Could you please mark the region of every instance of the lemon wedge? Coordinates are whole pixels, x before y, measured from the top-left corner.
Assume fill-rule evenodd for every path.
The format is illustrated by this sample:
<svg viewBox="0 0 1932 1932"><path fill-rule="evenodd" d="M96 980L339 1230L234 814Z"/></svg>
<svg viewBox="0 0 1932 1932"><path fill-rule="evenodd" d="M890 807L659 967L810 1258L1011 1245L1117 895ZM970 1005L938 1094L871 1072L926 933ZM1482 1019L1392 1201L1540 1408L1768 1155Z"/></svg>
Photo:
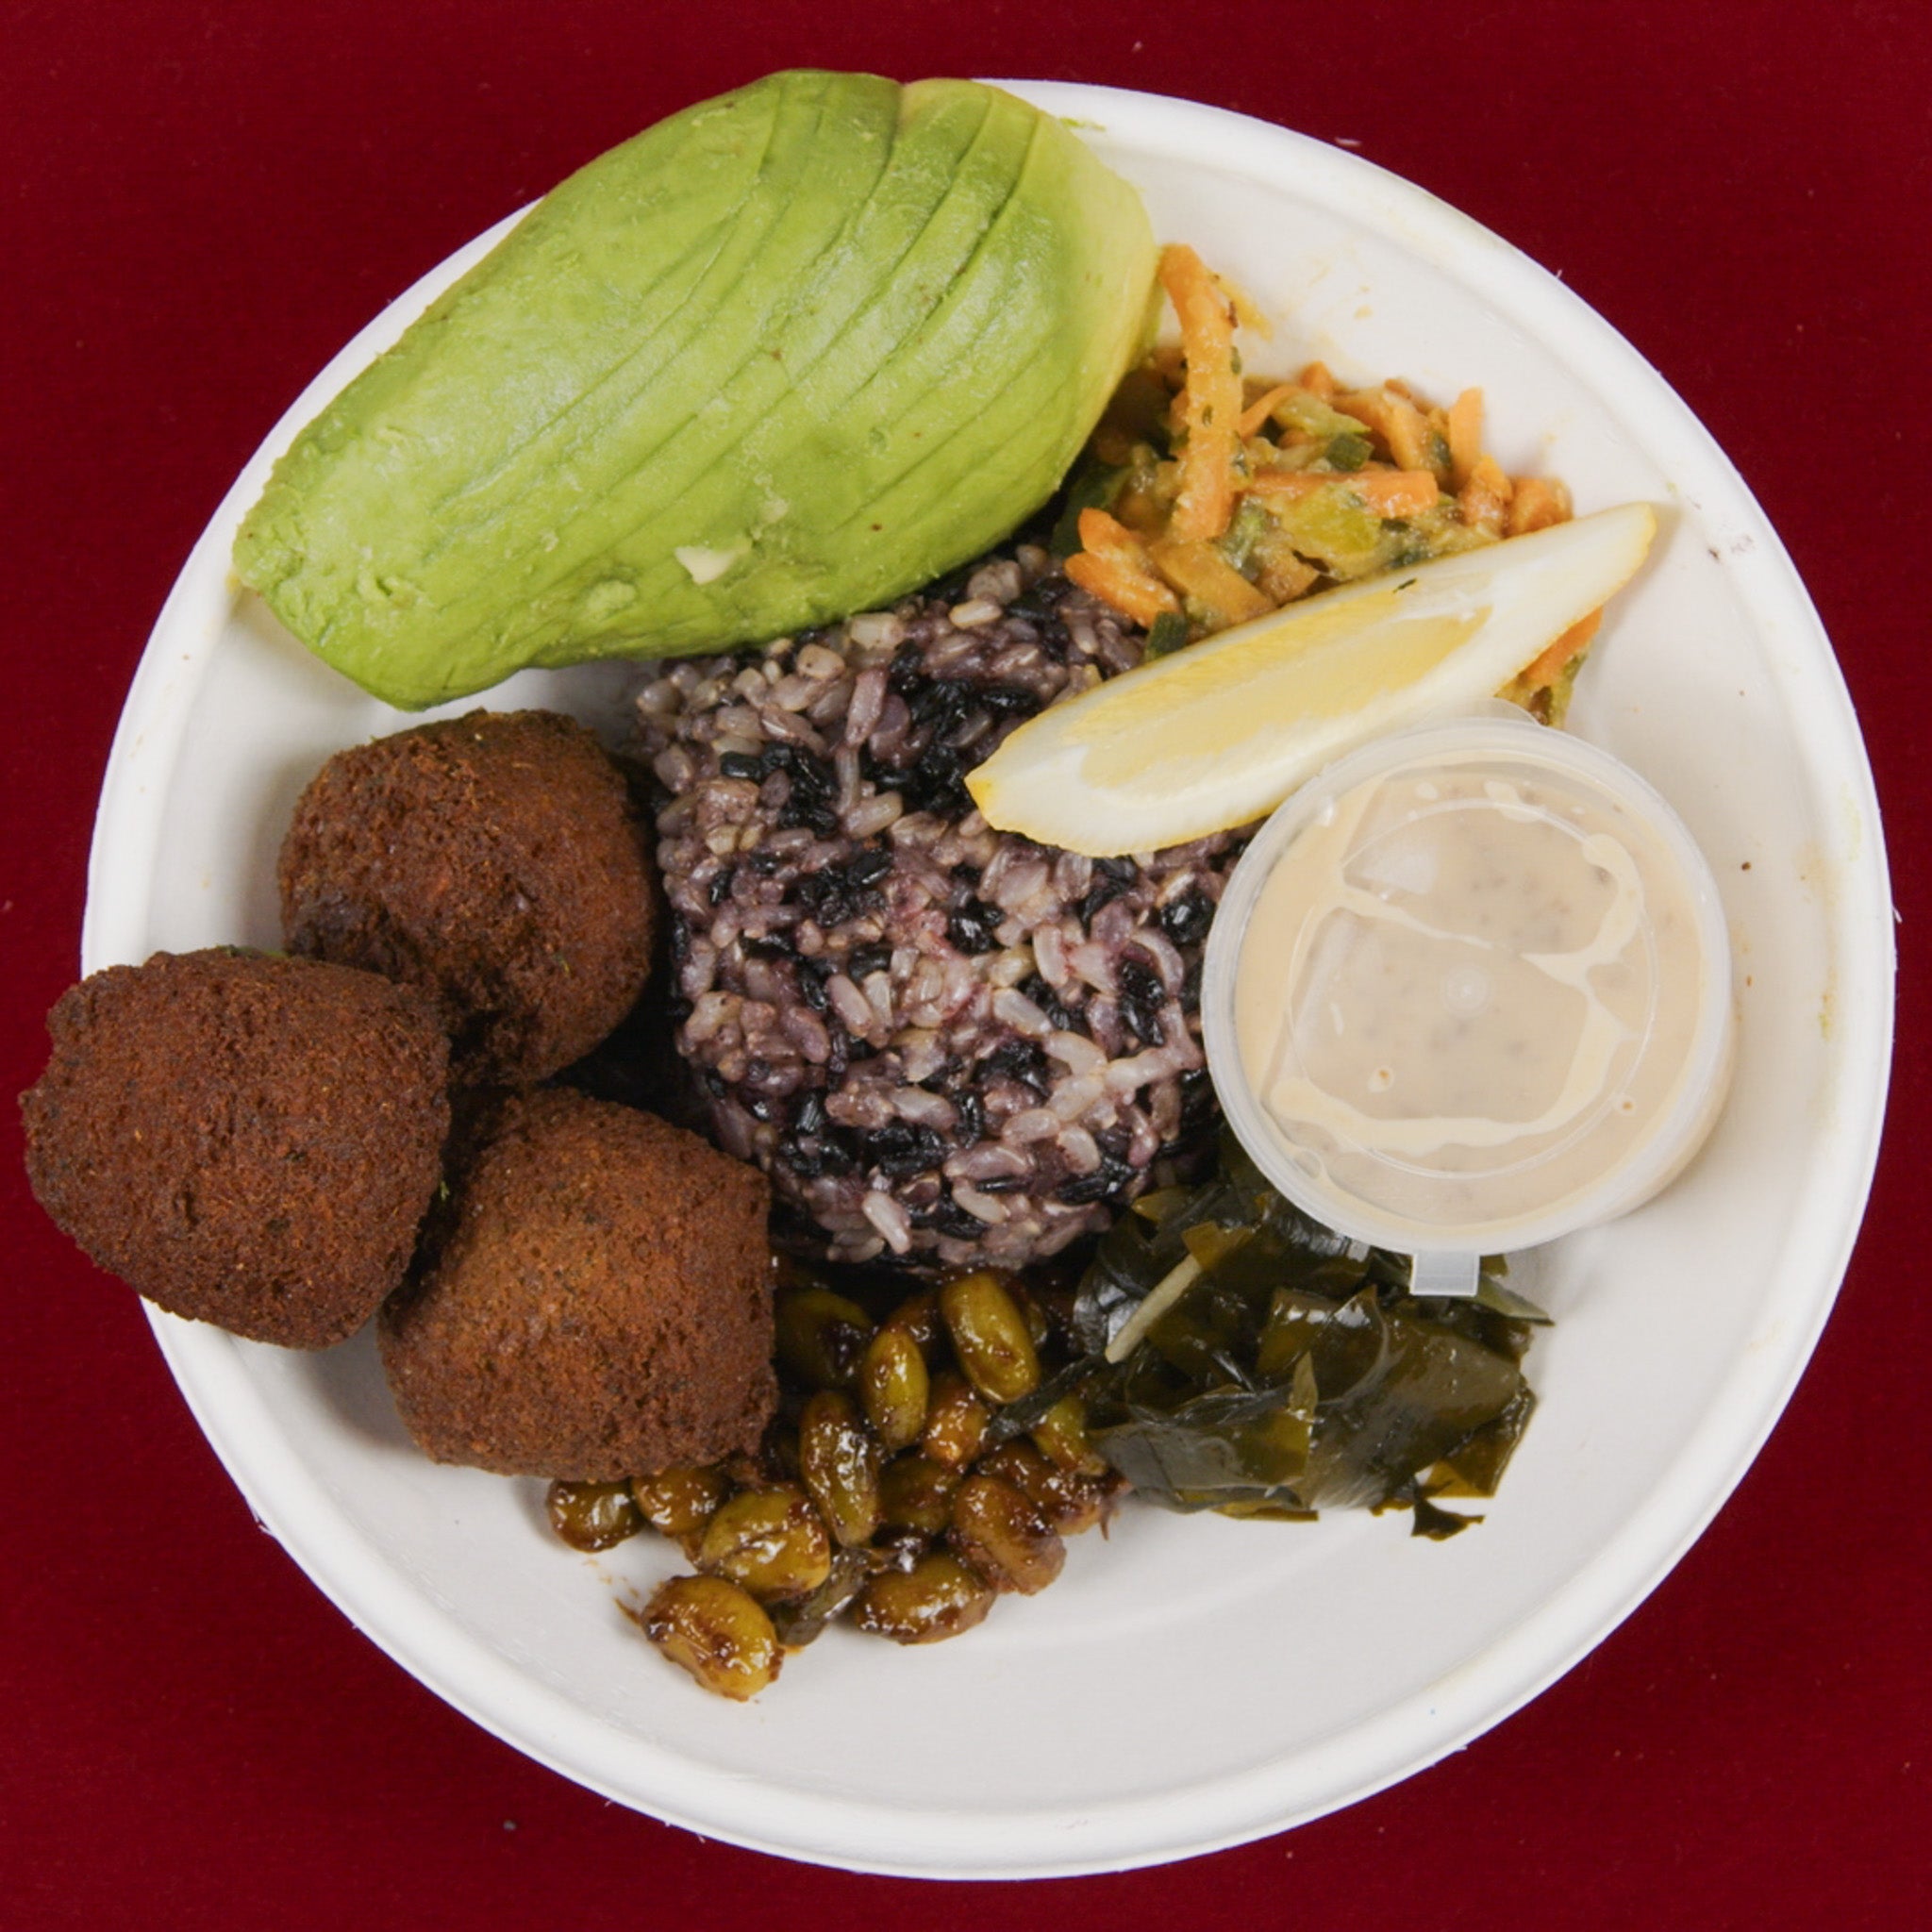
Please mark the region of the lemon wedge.
<svg viewBox="0 0 1932 1932"><path fill-rule="evenodd" d="M1045 711L1018 729L965 781L990 825L1094 858L1152 851L1261 818L1319 768L1362 741L1492 694L1565 630L1604 603L1641 565L1656 530L1650 507L1633 504L1309 598L1129 672Z"/></svg>

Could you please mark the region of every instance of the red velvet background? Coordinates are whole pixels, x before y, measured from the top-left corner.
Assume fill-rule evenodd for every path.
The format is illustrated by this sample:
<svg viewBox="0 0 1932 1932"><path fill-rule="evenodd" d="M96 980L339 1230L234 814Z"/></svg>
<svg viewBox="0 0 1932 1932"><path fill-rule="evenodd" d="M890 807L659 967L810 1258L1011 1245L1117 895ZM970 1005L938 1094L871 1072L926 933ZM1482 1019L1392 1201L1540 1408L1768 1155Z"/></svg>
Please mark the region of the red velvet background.
<svg viewBox="0 0 1932 1932"><path fill-rule="evenodd" d="M41 1014L75 973L92 807L123 692L170 581L231 477L299 387L368 316L457 244L649 119L791 63L1076 78L1191 95L1338 140L1452 201L1559 273L1657 365L1736 459L1795 556L1842 658L1885 799L1905 953L1892 1116L1871 1213L1835 1317L1785 1419L1734 1500L1657 1594L1582 1667L1472 1749L1391 1791L1290 1835L1179 1867L1048 1886L940 1887L819 1872L708 1843L610 1807L527 1762L438 1703L355 1632L253 1524L174 1391L134 1299L92 1271L28 1200L11 1105L0 1111L7 1317L0 1422L14 1485L0 1538L0 1926L137 1927L818 1923L1123 1928L1286 1923L1458 1927L1901 1927L1926 1924L1932 1552L1924 1497L1928 1216L1919 1165L1932 1109L1915 938L1932 905L1916 835L1932 805L1924 548L1932 396L1932 12L1917 0L1573 0L1557 5L1360 0L1354 6L907 0L843 20L797 0L625 0L0 5L0 527L6 544L5 669L15 709L1 748L0 1086L17 1091L42 1064Z"/></svg>

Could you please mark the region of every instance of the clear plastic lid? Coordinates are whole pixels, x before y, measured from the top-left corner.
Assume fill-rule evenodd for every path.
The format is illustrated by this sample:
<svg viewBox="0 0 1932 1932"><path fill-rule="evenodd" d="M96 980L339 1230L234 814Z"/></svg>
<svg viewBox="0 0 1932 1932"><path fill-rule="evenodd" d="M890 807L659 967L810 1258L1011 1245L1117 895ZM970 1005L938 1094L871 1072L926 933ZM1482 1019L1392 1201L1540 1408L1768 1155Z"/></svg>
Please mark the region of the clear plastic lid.
<svg viewBox="0 0 1932 1932"><path fill-rule="evenodd" d="M1601 749L1512 713L1450 720L1378 741L1337 762L1289 799L1255 837L1229 884L1208 944L1202 1000L1208 1058L1229 1124L1265 1174L1295 1203L1348 1236L1420 1257L1416 1277L1445 1292L1474 1281L1475 1256L1537 1244L1629 1211L1667 1183L1699 1147L1722 1105L1730 1069L1734 1012L1728 938L1710 871L1676 815L1644 780Z"/></svg>

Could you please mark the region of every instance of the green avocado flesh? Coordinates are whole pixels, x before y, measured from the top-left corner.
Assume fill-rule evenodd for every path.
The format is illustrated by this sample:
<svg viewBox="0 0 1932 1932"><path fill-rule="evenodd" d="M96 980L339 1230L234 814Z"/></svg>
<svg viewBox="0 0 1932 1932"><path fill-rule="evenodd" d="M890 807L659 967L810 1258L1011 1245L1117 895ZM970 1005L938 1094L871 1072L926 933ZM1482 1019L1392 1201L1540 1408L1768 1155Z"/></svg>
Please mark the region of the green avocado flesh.
<svg viewBox="0 0 1932 1932"><path fill-rule="evenodd" d="M295 636L377 697L411 709L482 690L525 666L724 650L888 602L981 552L1040 506L1059 481L1147 334L1157 252L1140 198L1058 123L1010 95L974 83L791 71L689 109L601 157L563 183L300 433L238 535L235 567Z"/></svg>

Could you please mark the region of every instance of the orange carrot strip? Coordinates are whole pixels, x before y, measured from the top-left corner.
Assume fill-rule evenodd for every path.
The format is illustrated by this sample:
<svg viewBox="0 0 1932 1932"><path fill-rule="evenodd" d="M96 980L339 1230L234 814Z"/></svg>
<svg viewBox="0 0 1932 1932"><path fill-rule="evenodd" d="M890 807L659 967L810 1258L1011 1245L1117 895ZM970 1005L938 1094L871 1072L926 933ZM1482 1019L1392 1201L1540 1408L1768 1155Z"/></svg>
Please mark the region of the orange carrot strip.
<svg viewBox="0 0 1932 1932"><path fill-rule="evenodd" d="M1073 581L1144 627L1164 612L1180 610L1177 597L1155 575L1146 549L1133 534L1105 511L1089 508L1079 513L1078 531L1083 548L1066 560L1065 571Z"/></svg>
<svg viewBox="0 0 1932 1932"><path fill-rule="evenodd" d="M1600 625L1602 613L1600 609L1591 612L1561 634L1520 674L1520 682L1531 690L1546 688L1553 685L1572 661L1582 655L1592 640Z"/></svg>
<svg viewBox="0 0 1932 1932"><path fill-rule="evenodd" d="M1399 469L1413 470L1428 468L1429 441L1426 421L1412 402L1385 386L1376 390L1338 394L1333 400L1334 408L1366 425L1380 441Z"/></svg>
<svg viewBox="0 0 1932 1932"><path fill-rule="evenodd" d="M1158 275L1179 319L1187 373L1179 408L1186 439L1180 460L1181 484L1170 525L1176 541L1209 541L1226 530L1234 508L1234 471L1241 409L1241 383L1233 362L1233 317L1231 306L1191 247L1175 243L1162 249Z"/></svg>
<svg viewBox="0 0 1932 1932"><path fill-rule="evenodd" d="M1257 543L1256 554L1258 559L1257 585L1276 608L1297 599L1312 587L1320 575L1316 568L1298 556L1287 542Z"/></svg>
<svg viewBox="0 0 1932 1932"><path fill-rule="evenodd" d="M1294 385L1282 384L1269 390L1250 404L1240 419L1238 436L1244 441L1257 435L1268 420L1275 405L1293 392Z"/></svg>
<svg viewBox="0 0 1932 1932"><path fill-rule="evenodd" d="M1516 479L1508 514L1508 534L1516 537L1569 521L1572 514L1571 500L1564 485L1552 479L1536 477Z"/></svg>
<svg viewBox="0 0 1932 1932"><path fill-rule="evenodd" d="M1478 458L1468 480L1458 493L1458 511L1463 522L1470 526L1487 528L1498 535L1502 533L1513 492L1512 483L1492 457L1486 454Z"/></svg>
<svg viewBox="0 0 1932 1932"><path fill-rule="evenodd" d="M1413 515L1431 508L1439 499L1441 491L1434 473L1426 469L1404 469L1390 471L1361 471L1347 477L1348 486L1381 518L1400 518Z"/></svg>
<svg viewBox="0 0 1932 1932"><path fill-rule="evenodd" d="M1140 575L1115 558L1104 558L1084 551L1067 558L1064 567L1069 579L1142 627L1149 627L1164 612L1178 611L1179 604L1174 593L1157 580Z"/></svg>
<svg viewBox="0 0 1932 1932"><path fill-rule="evenodd" d="M1452 487L1458 492L1466 486L1480 456L1484 392L1477 387L1460 391L1447 413L1447 430Z"/></svg>
<svg viewBox="0 0 1932 1932"><path fill-rule="evenodd" d="M1213 544L1198 541L1161 541L1149 547L1154 566L1175 591L1208 608L1220 619L1230 625L1263 614L1273 608L1268 598L1228 563Z"/></svg>
<svg viewBox="0 0 1932 1932"><path fill-rule="evenodd" d="M1260 470L1248 481L1247 494L1285 502L1298 501L1321 490L1343 484L1349 479L1343 473L1283 470Z"/></svg>
<svg viewBox="0 0 1932 1932"><path fill-rule="evenodd" d="M1261 471L1248 484L1249 494L1284 501L1296 501L1326 487L1347 489L1380 517L1396 518L1413 515L1435 505L1441 491L1433 472L1425 470L1381 470L1340 473Z"/></svg>
<svg viewBox="0 0 1932 1932"><path fill-rule="evenodd" d="M1426 419L1415 404L1404 397L1392 398L1391 418L1389 437L1391 454L1398 467L1407 471L1425 470L1430 466L1430 440Z"/></svg>
<svg viewBox="0 0 1932 1932"><path fill-rule="evenodd" d="M1145 548L1139 539L1109 512L1093 507L1080 509L1076 526L1082 550L1121 559L1143 570L1151 568Z"/></svg>

